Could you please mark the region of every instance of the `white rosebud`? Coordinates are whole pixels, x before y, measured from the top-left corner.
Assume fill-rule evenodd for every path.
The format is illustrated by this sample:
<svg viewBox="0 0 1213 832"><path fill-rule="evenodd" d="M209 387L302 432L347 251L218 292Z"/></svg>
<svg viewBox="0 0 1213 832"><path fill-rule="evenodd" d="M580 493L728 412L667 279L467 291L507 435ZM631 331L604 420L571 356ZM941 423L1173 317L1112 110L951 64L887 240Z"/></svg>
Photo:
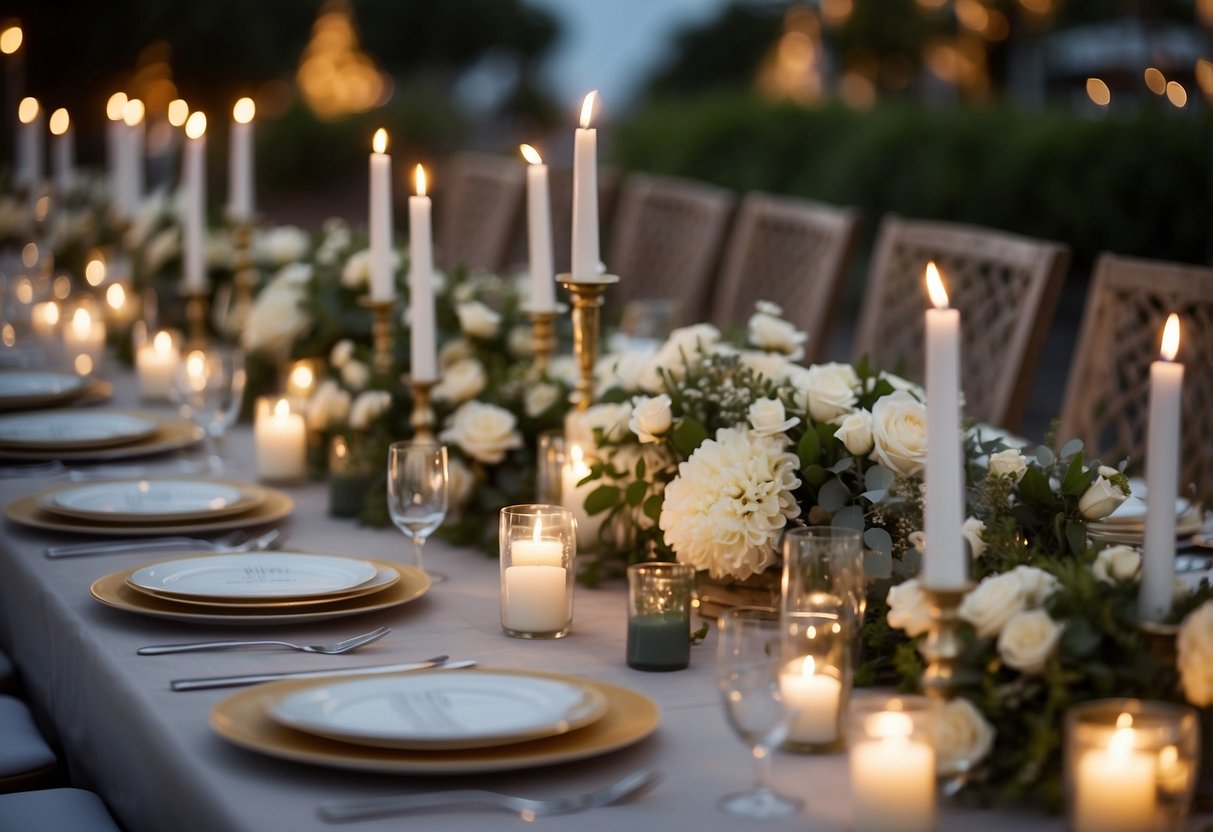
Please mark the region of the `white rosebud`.
<svg viewBox="0 0 1213 832"><path fill-rule="evenodd" d="M768 300L758 300L755 305L756 311L759 313L776 317L782 317L783 313L782 307L776 303Z"/></svg>
<svg viewBox="0 0 1213 832"><path fill-rule="evenodd" d="M974 517L968 517L962 525L961 531L964 538L968 542L973 559L980 559L986 550L986 544L982 536L986 528L984 522Z"/></svg>
<svg viewBox="0 0 1213 832"><path fill-rule="evenodd" d="M931 606L919 581L916 577L890 588L886 598L889 608L887 619L889 626L905 631L908 636L912 638L928 631L931 625Z"/></svg>
<svg viewBox="0 0 1213 832"><path fill-rule="evenodd" d="M1118 582L1135 580L1139 579L1142 560L1141 554L1134 548L1126 545L1113 545L1100 550L1091 568L1096 579L1104 583L1112 584Z"/></svg>
<svg viewBox="0 0 1213 832"><path fill-rule="evenodd" d="M341 379L348 388L356 392L364 389L370 381L371 372L369 366L365 363L351 358L340 368Z"/></svg>
<svg viewBox="0 0 1213 832"><path fill-rule="evenodd" d="M600 359L596 365L595 374L599 391L601 392L614 388L627 392L631 392L640 389L640 382L650 362L650 355L642 352L610 353Z"/></svg>
<svg viewBox="0 0 1213 832"><path fill-rule="evenodd" d="M804 388L797 391L797 403L817 422L831 422L849 413L855 408L860 383L853 366L843 363L832 362L809 367L803 377Z"/></svg>
<svg viewBox="0 0 1213 832"><path fill-rule="evenodd" d="M1012 616L1026 608L1022 584L1019 576L1013 573L1003 573L986 578L962 600L958 611L959 617L973 625L980 637L986 638L998 635L1006 623Z"/></svg>
<svg viewBox="0 0 1213 832"><path fill-rule="evenodd" d="M521 359L530 357L534 351L534 345L531 327L520 325L510 329L507 338L507 350L512 358Z"/></svg>
<svg viewBox="0 0 1213 832"><path fill-rule="evenodd" d="M698 324L678 329L673 331L662 346L650 359L647 367L640 380L640 387L647 392L656 393L661 391L663 387L662 370L679 380L685 375L687 362L695 362L703 355L709 353L720 340L720 330L709 324Z"/></svg>
<svg viewBox="0 0 1213 832"><path fill-rule="evenodd" d="M486 388L489 376L480 361L474 358L463 358L446 368L437 384L432 388L432 395L435 400L459 404L473 398Z"/></svg>
<svg viewBox="0 0 1213 832"><path fill-rule="evenodd" d="M1061 585L1055 576L1044 570L1036 567L1022 565L1016 567L1009 573L1019 581L1025 604L1029 607L1040 606L1052 596Z"/></svg>
<svg viewBox="0 0 1213 832"><path fill-rule="evenodd" d="M351 405L351 397L348 391L341 388L335 380L327 379L320 383L308 404L306 414L306 421L310 430L323 430L347 419Z"/></svg>
<svg viewBox="0 0 1213 832"><path fill-rule="evenodd" d="M453 442L474 459L485 464L498 464L504 459L507 451L522 447L522 438L516 429L516 419L513 414L501 407L476 401L468 401L459 407L452 416L449 424L438 437L444 442Z"/></svg>
<svg viewBox="0 0 1213 832"><path fill-rule="evenodd" d="M561 394L561 388L553 384L547 383L539 383L529 387L524 396L524 409L528 417L533 418L539 417L559 401Z"/></svg>
<svg viewBox="0 0 1213 832"><path fill-rule="evenodd" d="M1028 467L1028 460L1018 449L1006 449L990 455L988 466L989 474L993 476L1003 476L1012 478L1017 482L1021 480Z"/></svg>
<svg viewBox="0 0 1213 832"><path fill-rule="evenodd" d="M591 406L581 414L581 425L588 441L595 429L601 429L604 438L611 441L618 441L626 437L631 430L632 406L630 402L622 403L604 403Z"/></svg>
<svg viewBox="0 0 1213 832"><path fill-rule="evenodd" d="M856 456L865 457L872 453L874 446L872 426L872 414L864 409L857 409L844 417L834 436L841 441L848 452Z"/></svg>
<svg viewBox="0 0 1213 832"><path fill-rule="evenodd" d="M370 270L370 249L364 249L351 254L342 270L341 283L344 287L355 291L365 288L369 280Z"/></svg>
<svg viewBox="0 0 1213 832"><path fill-rule="evenodd" d="M758 350L743 350L736 353L742 366L747 368L776 384L781 384L788 380L793 368L800 366L794 364L783 355L776 352L766 352ZM716 353L723 352L724 345L719 344L712 350Z"/></svg>
<svg viewBox="0 0 1213 832"><path fill-rule="evenodd" d="M748 418L755 433L762 436L772 436L776 434L782 434L800 422L798 417L787 418L783 402L777 398L764 398L753 401L748 410Z"/></svg>
<svg viewBox="0 0 1213 832"><path fill-rule="evenodd" d="M371 427L374 421L387 410L391 402L391 395L384 391L368 390L358 395L351 406L349 414L349 425L356 430L365 430Z"/></svg>
<svg viewBox="0 0 1213 832"><path fill-rule="evenodd" d="M1079 511L1086 520L1099 520L1108 516L1127 499L1128 493L1110 479L1120 473L1116 469L1105 466L1101 466L1097 477L1080 498Z"/></svg>
<svg viewBox="0 0 1213 832"><path fill-rule="evenodd" d="M465 338L460 337L449 340L439 349L437 357L439 366L444 371L459 361L476 356L475 346Z"/></svg>
<svg viewBox="0 0 1213 832"><path fill-rule="evenodd" d="M637 397L634 401L629 427L641 443L650 443L658 441L671 429L673 418L670 396L664 394L653 397Z"/></svg>
<svg viewBox="0 0 1213 832"><path fill-rule="evenodd" d="M1213 704L1213 601L1207 601L1186 617L1181 626L1176 640L1178 669L1180 673L1183 691L1188 702L1201 709Z"/></svg>
<svg viewBox="0 0 1213 832"><path fill-rule="evenodd" d="M502 316L478 300L473 300L465 303L461 303L456 306L456 313L459 320L461 329L466 335L477 338L486 339L494 337L499 332Z"/></svg>
<svg viewBox="0 0 1213 832"><path fill-rule="evenodd" d="M261 264L276 267L299 261L306 256L311 242L310 235L298 227L286 225L272 228L256 233L253 240L254 259Z"/></svg>
<svg viewBox="0 0 1213 832"><path fill-rule="evenodd" d="M939 776L954 776L974 767L988 755L997 733L971 701L963 697L956 697L944 703L937 711L935 720L936 772Z"/></svg>
<svg viewBox="0 0 1213 832"><path fill-rule="evenodd" d="M1043 610L1037 609L1016 613L1004 625L997 642L997 649L1004 664L1025 674L1040 674L1056 648L1064 628Z"/></svg>
<svg viewBox="0 0 1213 832"><path fill-rule="evenodd" d="M353 341L349 339L342 339L335 344L331 350L329 362L331 366L339 370L345 366L353 357L355 349L355 345Z"/></svg>
<svg viewBox="0 0 1213 832"><path fill-rule="evenodd" d="M807 339L807 333L799 331L789 322L779 317L759 312L749 319L747 329L747 339L750 344L763 350L780 353L792 360L799 360L804 354L803 344Z"/></svg>
<svg viewBox="0 0 1213 832"><path fill-rule="evenodd" d="M896 472L908 476L916 476L922 473L927 453L927 415L925 406L906 391L898 391L878 399L872 409L872 429L874 444L872 458Z"/></svg>

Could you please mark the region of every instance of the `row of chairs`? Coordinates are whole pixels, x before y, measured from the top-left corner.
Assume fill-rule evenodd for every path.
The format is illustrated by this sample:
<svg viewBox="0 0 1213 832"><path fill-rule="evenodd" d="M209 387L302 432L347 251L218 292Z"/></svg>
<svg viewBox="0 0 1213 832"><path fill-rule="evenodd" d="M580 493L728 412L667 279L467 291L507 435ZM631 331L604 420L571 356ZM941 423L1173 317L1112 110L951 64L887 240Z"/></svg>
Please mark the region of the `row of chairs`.
<svg viewBox="0 0 1213 832"><path fill-rule="evenodd" d="M760 298L779 301L788 319L807 332L806 361L826 360L861 221L857 210L752 191L738 202L732 191L697 182L637 173L624 176L605 168L599 186L607 267L625 278L608 296L614 305L661 298L677 302L682 323L707 320L723 327L743 322ZM1020 429L1035 372L1042 358L1054 364L1070 361L1070 355L1043 355L1070 261L1068 246L992 229L885 215L878 228L852 347L852 359L867 355L874 364L921 381L925 262L934 258L947 277L951 301L965 316L962 374L968 415L1011 431ZM1058 438L1078 437L1104 460L1143 459L1149 362L1156 357L1162 322L1169 310L1182 314L1189 377L1184 402L1183 474L1206 497L1213 493L1213 269L1104 255L1097 263L1062 406ZM438 255L444 266L496 271L525 260L523 167L507 157L465 154L453 157L444 178L449 187L436 194ZM556 266L568 269L572 182L568 171L553 170L551 182Z"/></svg>

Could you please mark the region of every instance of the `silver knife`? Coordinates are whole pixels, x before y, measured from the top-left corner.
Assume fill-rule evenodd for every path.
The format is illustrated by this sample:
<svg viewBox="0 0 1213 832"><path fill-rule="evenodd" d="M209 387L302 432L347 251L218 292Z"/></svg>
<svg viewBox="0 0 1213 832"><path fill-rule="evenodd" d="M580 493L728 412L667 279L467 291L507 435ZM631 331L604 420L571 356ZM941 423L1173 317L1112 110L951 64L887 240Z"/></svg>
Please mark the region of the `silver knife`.
<svg viewBox="0 0 1213 832"><path fill-rule="evenodd" d="M447 661L450 657L443 655L425 661L391 664L375 665L336 669L303 671L173 680L170 684L172 691L187 691L251 685L287 679L302 679L335 676L366 675L384 673L419 670L432 668L451 669L460 669L475 666L476 660Z"/></svg>

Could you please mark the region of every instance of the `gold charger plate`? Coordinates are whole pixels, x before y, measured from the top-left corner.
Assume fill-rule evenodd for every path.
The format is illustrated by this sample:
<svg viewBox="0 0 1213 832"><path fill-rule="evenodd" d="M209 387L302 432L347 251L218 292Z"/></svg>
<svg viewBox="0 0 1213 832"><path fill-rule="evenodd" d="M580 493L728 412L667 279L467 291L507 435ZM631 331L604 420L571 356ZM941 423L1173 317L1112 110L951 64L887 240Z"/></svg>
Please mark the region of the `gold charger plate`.
<svg viewBox="0 0 1213 832"><path fill-rule="evenodd" d="M113 512L95 511L64 506L56 502L56 497L66 491L82 489L93 489L116 483L126 484L147 481L188 482L190 477L165 475L161 477L151 477L83 483L72 483L43 492L38 502L38 508L46 513L84 522L136 524L160 524L193 521L206 522L249 512L266 502L267 496L266 488L256 484L231 480L202 480L236 489L240 492L239 497L231 503L217 508L161 513Z"/></svg>
<svg viewBox="0 0 1213 832"><path fill-rule="evenodd" d="M272 610L254 611L238 606L224 610L209 608L205 610L142 593L131 588L126 581L134 571L150 564L144 564L100 577L90 587L90 593L94 599L109 607L150 617L189 623L248 625L269 625L309 623L379 611L410 602L422 597L429 589L431 579L423 572L413 567L386 564L400 571L400 580L376 593L340 600L298 611L293 607L279 607ZM378 565L386 562L369 561Z"/></svg>
<svg viewBox="0 0 1213 832"><path fill-rule="evenodd" d="M155 432L144 439L122 445L103 448L38 450L30 449L0 448L0 460L17 461L51 461L55 460L75 462L112 461L156 454L185 448L200 442L203 437L202 430L191 421L174 416L141 411L128 411L133 415L155 422L158 426Z"/></svg>
<svg viewBox="0 0 1213 832"><path fill-rule="evenodd" d="M292 761L350 770L417 775L451 775L513 770L569 762L602 755L635 744L653 732L660 722L660 710L654 701L635 691L617 685L560 674L528 671L524 674L593 687L605 695L608 705L605 715L594 723L566 734L512 745L454 750L430 751L378 748L328 740L279 725L266 714L266 701L312 688L342 681L342 677L279 681L258 686L233 694L216 705L211 712L211 726L222 738L248 750ZM418 672L463 672L435 670ZM520 672L501 669L494 672Z"/></svg>
<svg viewBox="0 0 1213 832"><path fill-rule="evenodd" d="M6 371L4 373L5 378L0 380L0 412L24 410L63 404L79 397L89 390L90 379L57 372L28 370ZM12 392L4 389L4 382L23 377L59 378L63 384L61 388L50 390L32 390L28 392Z"/></svg>
<svg viewBox="0 0 1213 832"><path fill-rule="evenodd" d="M58 516L40 509L38 500L57 489L49 489L15 499L4 506L4 514L9 520L28 527L98 536L127 536L206 533L237 529L276 522L288 516L294 509L294 500L281 490L265 487L266 498L261 504L249 511L238 515L219 517L209 521L190 521L159 523L117 523L83 520Z"/></svg>
<svg viewBox="0 0 1213 832"><path fill-rule="evenodd" d="M129 579L125 582L129 588L157 599L192 607L225 609L230 610L281 610L313 607L379 593L397 584L402 578L401 567L386 561L362 558L378 568L377 575L365 584L345 590L321 596L273 600L257 599L226 599L172 595L149 588L139 586Z"/></svg>
<svg viewBox="0 0 1213 832"><path fill-rule="evenodd" d="M121 419L125 417L138 425L128 423L127 431L87 437L65 438L12 438L0 436L0 450L63 451L89 450L129 444L146 439L155 434L158 428L157 423L130 411L114 409L90 409L82 413L72 408L66 409L23 411L0 415L0 422L9 424L18 420L29 420L40 421L43 427L47 427L47 420L76 422L72 427L80 428L80 420L111 419Z"/></svg>

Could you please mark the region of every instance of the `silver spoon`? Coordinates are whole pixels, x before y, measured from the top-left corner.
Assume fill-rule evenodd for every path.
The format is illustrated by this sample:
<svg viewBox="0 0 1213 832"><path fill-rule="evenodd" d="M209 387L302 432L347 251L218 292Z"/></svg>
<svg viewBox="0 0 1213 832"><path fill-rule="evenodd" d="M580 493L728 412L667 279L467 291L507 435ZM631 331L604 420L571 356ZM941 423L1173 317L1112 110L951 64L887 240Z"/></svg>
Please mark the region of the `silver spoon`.
<svg viewBox="0 0 1213 832"><path fill-rule="evenodd" d="M347 653L378 640L392 631L390 627L383 626L371 631L329 645L321 644L310 645L276 640L251 640L213 641L145 646L137 650L138 655L155 655L218 649L240 648L254 646L279 646L310 653L337 655Z"/></svg>

